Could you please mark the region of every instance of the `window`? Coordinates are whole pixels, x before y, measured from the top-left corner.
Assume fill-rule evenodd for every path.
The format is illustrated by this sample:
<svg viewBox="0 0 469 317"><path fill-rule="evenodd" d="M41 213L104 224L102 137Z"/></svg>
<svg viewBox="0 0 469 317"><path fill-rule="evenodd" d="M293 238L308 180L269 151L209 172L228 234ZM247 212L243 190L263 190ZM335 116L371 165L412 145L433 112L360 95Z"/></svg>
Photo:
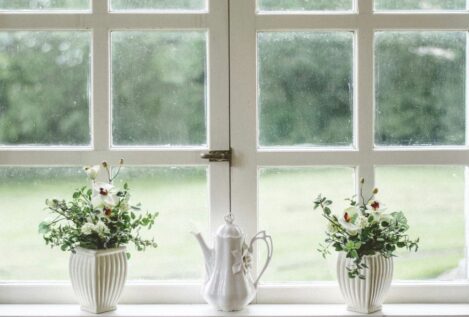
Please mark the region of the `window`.
<svg viewBox="0 0 469 317"><path fill-rule="evenodd" d="M0 250L5 257L0 266L0 303L22 302L16 292L43 303L72 301L72 292L66 281L68 255L46 247L36 233L45 197L65 197L85 181L80 166L105 160L116 163L122 156L127 162L120 179L130 182L135 198L160 214L154 231L160 248L131 257L125 303L200 303L199 286L203 269L202 255L190 232L195 226L207 235L216 229L229 209L249 237L262 228L273 236L275 247L274 259L265 274L257 296L257 303L329 303L339 301L339 290L334 284L334 258L326 261L315 250L321 240L324 222L311 208L316 194L323 193L334 199L336 209L342 208L342 199L357 192L357 179L367 178L367 190L378 185L382 199L392 209L406 210L414 234L422 239L420 253L402 255L396 260L395 281L390 293L391 302L467 301L469 286L467 265L469 139L468 128L468 12L466 1L308 0L212 0L0 1L0 214L7 223L0 228ZM225 150L231 147L234 153L232 163L201 160L200 153L210 150ZM254 269L264 256L261 246L254 260ZM36 265L47 261L47 268Z"/></svg>

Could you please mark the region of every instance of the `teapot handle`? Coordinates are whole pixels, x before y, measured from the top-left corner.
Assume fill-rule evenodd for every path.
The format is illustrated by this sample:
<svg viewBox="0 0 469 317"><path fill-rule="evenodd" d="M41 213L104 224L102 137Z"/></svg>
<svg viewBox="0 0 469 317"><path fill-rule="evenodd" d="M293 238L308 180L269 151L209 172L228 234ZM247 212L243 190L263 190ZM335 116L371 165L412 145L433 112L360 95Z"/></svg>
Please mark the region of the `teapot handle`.
<svg viewBox="0 0 469 317"><path fill-rule="evenodd" d="M261 271L256 279L253 286L257 287L259 281L263 274L267 268L271 260L273 252L273 243L272 238L269 234L268 236L265 231L259 231L251 240L249 246L249 252L252 253L253 249L253 244L258 240L262 240L266 243L267 249L267 256L266 261Z"/></svg>

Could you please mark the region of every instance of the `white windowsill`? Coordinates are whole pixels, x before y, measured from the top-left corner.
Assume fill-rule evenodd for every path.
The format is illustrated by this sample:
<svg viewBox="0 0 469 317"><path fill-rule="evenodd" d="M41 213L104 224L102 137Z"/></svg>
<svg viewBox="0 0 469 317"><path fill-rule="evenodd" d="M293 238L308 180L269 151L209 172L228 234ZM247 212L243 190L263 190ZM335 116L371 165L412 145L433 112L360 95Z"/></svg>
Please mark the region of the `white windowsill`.
<svg viewBox="0 0 469 317"><path fill-rule="evenodd" d="M345 305L250 305L245 310L238 312L226 313L217 311L207 305L120 305L116 311L97 315L81 311L77 305L0 305L0 317L64 317L97 316L142 317L223 317L227 316L270 317L316 317L349 316L368 316L346 311ZM415 316L435 317L452 316L469 316L469 304L390 304L384 306L382 311L371 314L369 316L394 316L398 317Z"/></svg>

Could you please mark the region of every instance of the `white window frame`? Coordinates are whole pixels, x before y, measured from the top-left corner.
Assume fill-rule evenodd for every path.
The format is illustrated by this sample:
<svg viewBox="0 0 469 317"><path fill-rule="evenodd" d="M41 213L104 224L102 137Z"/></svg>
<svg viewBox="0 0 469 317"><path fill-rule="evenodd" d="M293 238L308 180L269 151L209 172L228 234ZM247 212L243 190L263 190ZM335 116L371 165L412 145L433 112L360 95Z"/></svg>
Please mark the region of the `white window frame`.
<svg viewBox="0 0 469 317"><path fill-rule="evenodd" d="M388 30L452 30L469 31L469 12L436 12L398 11L374 12L372 0L355 0L353 12L256 12L255 0L231 0L230 5L230 38L231 144L236 153L232 170L232 209L235 214L242 214L243 224L250 236L256 232L258 215L257 197L258 171L261 167L318 166L353 166L355 170L355 184L363 176L367 181L365 190L371 191L375 182L374 166L387 165L457 165L466 166L465 212L466 216L466 258L468 258L469 232L468 190L469 140L466 136L466 145L450 147L375 147L374 142L374 46L373 37L375 31ZM352 148L310 148L260 149L257 143L258 128L257 119L257 31L283 31L351 31L355 33L354 88L354 144ZM469 280L452 282L414 281L393 283L386 302L392 303L433 303L438 302L469 303ZM289 303L302 304L340 303L342 298L335 282L310 282L306 284L262 284L257 295L257 303L274 304ZM469 130L469 115L466 109L466 135ZM467 78L469 83L469 72L466 66ZM468 83L465 95L469 94Z"/></svg>
<svg viewBox="0 0 469 317"><path fill-rule="evenodd" d="M374 13L372 0L355 0L354 12L330 12L326 14L301 12L283 14L276 12L256 14L255 0L208 0L209 8L208 12L109 12L108 0L93 0L91 12L72 12L24 13L0 12L0 30L81 29L92 30L92 101L90 107L92 115L92 148L34 148L30 147L0 148L0 166L64 166L90 164L106 159L112 162L124 156L129 165L153 166L158 165L208 165L199 158L200 151L226 149L233 146L234 154L231 170L231 207L240 225L250 237L257 231L257 186L258 168L265 166L352 166L356 168L356 179L366 177L368 190L374 185L374 165L402 164L461 165L466 166L466 215L468 215L469 146L437 148L374 148L373 30L458 30L469 31L469 12L439 13L392 12ZM111 146L110 79L110 53L109 30L143 30L206 29L209 33L209 146L205 148L162 149L154 148L127 148ZM355 32L354 148L263 150L257 148L256 34L257 30L342 30ZM127 283L121 303L139 304L162 303L169 304L202 303L199 283L169 283L150 281ZM469 282L398 282L393 284L388 299L390 303L402 303L469 302ZM305 284L261 284L255 303L296 303L341 303L341 297L336 283L309 283ZM74 303L74 295L68 282L0 282L0 303ZM230 173L227 163L209 164L210 204L210 227L212 232L222 221L224 213L229 209ZM466 245L469 240L469 225L466 221Z"/></svg>
<svg viewBox="0 0 469 317"><path fill-rule="evenodd" d="M198 11L117 11L111 12L109 0L90 0L92 10L68 11L59 10L41 11L0 11L0 31L77 30L87 30L91 32L92 41L90 109L91 123L91 145L75 147L69 146L20 146L16 147L8 146L0 147L0 166L81 166L103 161L118 162L120 158L125 158L126 166L204 166L208 168L208 185L210 213L210 228L213 233L216 225L222 222L225 214L229 209L229 164L224 162L211 164L200 158L201 152L229 148L229 76L228 61L229 55L228 0L215 0L207 1L207 9ZM111 48L110 37L113 30L145 31L202 30L207 31L207 111L208 145L178 148L138 147L125 147L112 145L111 132ZM145 282L136 282L128 281L121 303L202 303L198 284L193 282L174 283L153 281ZM30 303L51 304L76 302L69 282L42 282L6 281L0 283L0 304Z"/></svg>

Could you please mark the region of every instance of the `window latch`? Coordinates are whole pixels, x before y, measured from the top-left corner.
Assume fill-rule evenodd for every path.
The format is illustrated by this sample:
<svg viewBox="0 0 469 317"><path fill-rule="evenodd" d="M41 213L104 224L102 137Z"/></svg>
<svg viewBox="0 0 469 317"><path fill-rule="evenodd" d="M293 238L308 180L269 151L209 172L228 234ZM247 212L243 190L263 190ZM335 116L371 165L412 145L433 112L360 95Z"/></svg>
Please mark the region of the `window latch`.
<svg viewBox="0 0 469 317"><path fill-rule="evenodd" d="M211 162L231 162L232 153L232 149L228 149L230 150L216 150L210 151L203 153L199 154L202 159L208 159L210 163Z"/></svg>

